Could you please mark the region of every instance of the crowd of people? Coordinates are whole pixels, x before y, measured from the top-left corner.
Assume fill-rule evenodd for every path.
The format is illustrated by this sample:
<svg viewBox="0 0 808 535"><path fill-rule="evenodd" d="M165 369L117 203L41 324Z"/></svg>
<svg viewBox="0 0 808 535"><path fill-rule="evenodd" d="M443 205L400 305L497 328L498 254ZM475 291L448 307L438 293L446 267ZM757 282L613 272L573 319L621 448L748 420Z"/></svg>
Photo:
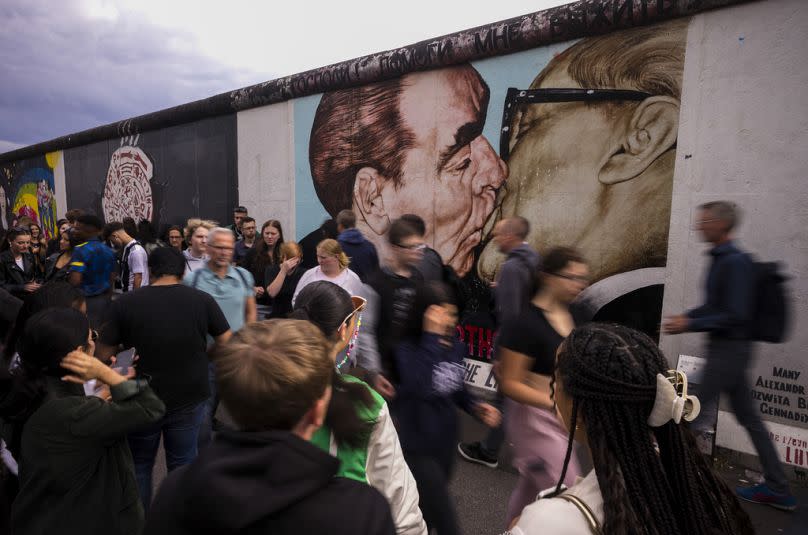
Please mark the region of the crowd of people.
<svg viewBox="0 0 808 535"><path fill-rule="evenodd" d="M212 533L459 534L460 530L449 486L456 458L496 467L505 437L511 445L518 478L501 528L515 534L562 533L751 534L751 524L736 497L792 510L796 505L781 467L743 393L743 374L726 378L727 353L749 350L748 315L715 276L708 277L708 303L664 322L665 332L709 331L712 393L728 391L764 462L766 482L731 492L700 452L688 426L698 421L700 401L688 393L686 376L671 367L653 340L625 326L576 322L570 306L589 282L589 263L574 248L558 246L540 254L525 243L531 228L519 216L497 222L491 237L506 258L492 285L498 331L494 345L499 392L494 400L482 399L464 383L466 347L455 336L462 304L451 269L425 242L425 222L414 214L392 221L387 236L390 255L382 258L356 227L356 216L348 209L320 229L317 244L285 241L281 223L271 218L260 227L240 205L229 228L198 217L168 228L160 241L149 221L102 222L97 216L70 209L49 243L33 221L20 221L4 236L0 262L2 361L0 365L0 437L2 446L0 532L24 535L56 530L67 533L154 534ZM739 215L733 204L720 202L701 206L699 225L720 270L747 269L731 236ZM478 443L459 443L459 409L488 425L491 434ZM169 474L153 496L152 474L161 441Z"/></svg>

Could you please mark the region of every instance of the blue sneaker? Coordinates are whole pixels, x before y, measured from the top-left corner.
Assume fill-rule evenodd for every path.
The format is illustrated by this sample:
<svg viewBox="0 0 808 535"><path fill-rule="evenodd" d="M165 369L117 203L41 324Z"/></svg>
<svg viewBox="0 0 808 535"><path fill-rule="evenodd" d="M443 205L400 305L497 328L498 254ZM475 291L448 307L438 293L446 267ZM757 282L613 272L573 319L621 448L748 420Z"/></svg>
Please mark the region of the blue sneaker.
<svg viewBox="0 0 808 535"><path fill-rule="evenodd" d="M782 493L777 493L771 490L765 483L762 483L751 487L740 487L736 488L736 492L739 497L747 501L760 504L766 504L781 510L792 511L797 508L796 498L790 492Z"/></svg>

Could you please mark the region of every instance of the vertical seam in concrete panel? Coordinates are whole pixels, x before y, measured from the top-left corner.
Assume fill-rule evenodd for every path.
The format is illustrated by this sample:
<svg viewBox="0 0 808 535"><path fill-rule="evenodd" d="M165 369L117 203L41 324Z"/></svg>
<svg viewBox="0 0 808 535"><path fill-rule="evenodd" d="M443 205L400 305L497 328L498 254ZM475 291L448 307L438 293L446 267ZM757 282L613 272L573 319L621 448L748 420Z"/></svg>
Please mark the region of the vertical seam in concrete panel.
<svg viewBox="0 0 808 535"><path fill-rule="evenodd" d="M287 148L287 174L289 182L289 220L287 223L290 228L289 236L297 237L296 228L296 173L294 125L294 100L289 100L286 105L287 107L287 123L288 127Z"/></svg>
<svg viewBox="0 0 808 535"><path fill-rule="evenodd" d="M64 161L65 155L64 151L58 151L58 157L56 165L54 169L54 185L57 208L57 214L63 214L67 211L66 190L66 180L65 165Z"/></svg>

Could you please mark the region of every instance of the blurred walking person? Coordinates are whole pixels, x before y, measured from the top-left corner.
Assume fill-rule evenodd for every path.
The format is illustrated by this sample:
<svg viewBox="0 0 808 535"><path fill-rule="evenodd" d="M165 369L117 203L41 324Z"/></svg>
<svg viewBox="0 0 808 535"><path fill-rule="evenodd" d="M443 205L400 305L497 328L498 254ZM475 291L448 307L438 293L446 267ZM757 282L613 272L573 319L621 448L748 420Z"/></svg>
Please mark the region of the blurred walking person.
<svg viewBox="0 0 808 535"><path fill-rule="evenodd" d="M753 343L750 334L755 295L755 271L751 258L737 246L734 240L734 231L740 219L739 210L734 203L722 201L704 203L699 207L696 225L704 240L712 245L709 252L711 263L706 280L706 297L703 305L676 316L666 318L662 328L668 335L689 332L708 332L706 363L699 389L700 396L707 401L727 393L736 418L749 434L764 471L765 482L751 487L737 489L738 496L748 501L765 504L784 510L795 510L796 498L791 494L786 476L769 433L753 403L747 377L747 372L753 358ZM698 428L710 425L703 420L695 423Z"/></svg>
<svg viewBox="0 0 808 535"><path fill-rule="evenodd" d="M556 350L575 326L569 305L588 284L589 271L586 262L576 250L565 247L557 247L547 252L538 276L538 290L519 317L509 316L501 328L498 343L499 358L501 366L499 378L500 391L505 397L505 430L509 442L513 444L513 464L520 477L508 503L507 522L511 522L536 495L557 482L563 467L566 442L566 434L557 420L550 385L555 363ZM571 485L581 472L576 457L569 460L565 483Z"/></svg>

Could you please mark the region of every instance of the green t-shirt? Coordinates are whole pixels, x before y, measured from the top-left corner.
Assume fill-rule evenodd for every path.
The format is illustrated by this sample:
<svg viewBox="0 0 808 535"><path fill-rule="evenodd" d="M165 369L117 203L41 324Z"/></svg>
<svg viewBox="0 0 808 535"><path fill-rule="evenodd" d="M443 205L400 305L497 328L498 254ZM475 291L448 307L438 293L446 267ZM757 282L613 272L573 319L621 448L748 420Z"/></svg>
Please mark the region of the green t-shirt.
<svg viewBox="0 0 808 535"><path fill-rule="evenodd" d="M332 432L328 427L324 426L317 430L311 440L313 444L322 450L331 454L338 458L340 462L340 466L337 476L368 483L366 471L368 452L368 443L370 436L360 445L356 447L350 447L346 445L337 445ZM376 423L385 401L379 394L364 382L350 375L341 375L344 381L363 385L370 391L373 401L372 406L367 406L362 403L357 403L357 410L363 421Z"/></svg>

